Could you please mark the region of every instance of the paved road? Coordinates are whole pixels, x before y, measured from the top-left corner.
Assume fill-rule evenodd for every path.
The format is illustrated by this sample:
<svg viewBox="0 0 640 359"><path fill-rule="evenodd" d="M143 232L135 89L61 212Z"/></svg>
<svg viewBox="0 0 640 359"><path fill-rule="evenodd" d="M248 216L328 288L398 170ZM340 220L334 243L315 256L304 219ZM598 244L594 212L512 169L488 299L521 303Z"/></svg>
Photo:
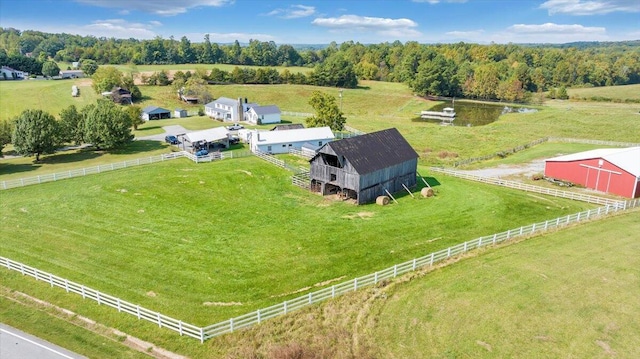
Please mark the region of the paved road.
<svg viewBox="0 0 640 359"><path fill-rule="evenodd" d="M87 358L77 354L36 337L1 323L0 324L0 359L26 359L30 358L45 359L76 359Z"/></svg>

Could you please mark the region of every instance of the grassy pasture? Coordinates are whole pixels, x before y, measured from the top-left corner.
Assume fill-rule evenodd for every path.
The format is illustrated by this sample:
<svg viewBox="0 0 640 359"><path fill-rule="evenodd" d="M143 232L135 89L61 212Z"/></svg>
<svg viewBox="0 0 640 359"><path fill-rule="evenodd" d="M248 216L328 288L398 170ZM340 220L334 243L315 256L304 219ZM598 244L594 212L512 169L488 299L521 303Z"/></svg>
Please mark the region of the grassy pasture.
<svg viewBox="0 0 640 359"><path fill-rule="evenodd" d="M570 97L586 98L588 99L592 97L601 97L616 100L640 100L640 84L635 84L633 85L615 86L580 88L572 88L567 90ZM640 110L640 104L635 104L634 106Z"/></svg>
<svg viewBox="0 0 640 359"><path fill-rule="evenodd" d="M433 358L456 357L491 358L554 358L565 357L588 358L632 358L640 356L640 314L637 310L640 305L637 289L640 285L640 257L632 254L640 251L637 235L640 231L639 211L635 211L609 219L586 224L567 230L539 237L495 251L488 252L429 274L422 278L396 287L392 294L372 311L378 320L370 332L378 346L380 358Z"/></svg>
<svg viewBox="0 0 640 359"><path fill-rule="evenodd" d="M590 206L565 200L544 198L439 176L438 196L430 200L402 197L400 205L385 207L334 203L290 185L289 173L252 157L200 165L185 160L178 160L87 177L0 192L0 216L4 219L0 254L176 317L203 325L282 301L302 289L322 282L361 275L476 237L583 210ZM227 305L205 305L206 301Z"/></svg>
<svg viewBox="0 0 640 359"><path fill-rule="evenodd" d="M95 102L100 97L95 92L91 86L91 81L88 79L71 79L67 80L36 80L14 81L0 81L0 121L4 120L8 120L18 116L24 109L38 109L46 111L57 117L62 109L66 108L73 104L78 108ZM80 91L80 96L76 97L71 97L71 89L72 85L77 85Z"/></svg>

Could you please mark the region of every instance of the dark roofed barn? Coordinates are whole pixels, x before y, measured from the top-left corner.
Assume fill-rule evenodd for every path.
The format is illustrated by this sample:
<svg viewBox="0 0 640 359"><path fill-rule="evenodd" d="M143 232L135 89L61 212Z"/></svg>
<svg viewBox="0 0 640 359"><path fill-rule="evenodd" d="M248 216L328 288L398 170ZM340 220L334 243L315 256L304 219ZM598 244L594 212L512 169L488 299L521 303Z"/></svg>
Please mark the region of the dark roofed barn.
<svg viewBox="0 0 640 359"><path fill-rule="evenodd" d="M142 118L146 121L152 120L167 119L171 118L171 112L168 110L160 107L154 106L147 106L149 107L145 107L142 111Z"/></svg>
<svg viewBox="0 0 640 359"><path fill-rule="evenodd" d="M373 202L378 196L386 194L385 189L391 193L404 190L403 185L411 187L416 184L418 154L395 128L384 130L328 143L321 147L318 152L310 161L311 167L310 171L311 187L324 195L336 193L348 198L354 198L358 204Z"/></svg>

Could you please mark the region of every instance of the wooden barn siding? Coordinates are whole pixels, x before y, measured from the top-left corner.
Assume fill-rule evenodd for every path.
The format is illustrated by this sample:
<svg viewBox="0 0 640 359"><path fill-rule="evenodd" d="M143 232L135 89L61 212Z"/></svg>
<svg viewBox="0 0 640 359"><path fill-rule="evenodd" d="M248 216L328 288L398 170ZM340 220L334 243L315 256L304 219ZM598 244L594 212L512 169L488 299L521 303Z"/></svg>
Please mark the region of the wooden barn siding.
<svg viewBox="0 0 640 359"><path fill-rule="evenodd" d="M413 159L383 169L360 176L360 183L359 188L364 189L380 183L384 183L391 179L408 175L413 174L414 178L411 184L405 183L405 185L410 186L414 185L416 181L415 177L417 164L417 159Z"/></svg>
<svg viewBox="0 0 640 359"><path fill-rule="evenodd" d="M405 184L408 188L416 184L416 174L413 172L405 175L392 178L384 182L362 190L359 192L358 199L358 204L374 202L377 196L386 195L385 189L392 193L400 192L405 190L402 184Z"/></svg>
<svg viewBox="0 0 640 359"><path fill-rule="evenodd" d="M357 191L359 190L359 177L358 173L348 172L345 169L319 164L320 163L311 165L310 174L310 178L327 183L334 184L343 188L348 188ZM331 173L336 175L336 180L331 182L330 177Z"/></svg>

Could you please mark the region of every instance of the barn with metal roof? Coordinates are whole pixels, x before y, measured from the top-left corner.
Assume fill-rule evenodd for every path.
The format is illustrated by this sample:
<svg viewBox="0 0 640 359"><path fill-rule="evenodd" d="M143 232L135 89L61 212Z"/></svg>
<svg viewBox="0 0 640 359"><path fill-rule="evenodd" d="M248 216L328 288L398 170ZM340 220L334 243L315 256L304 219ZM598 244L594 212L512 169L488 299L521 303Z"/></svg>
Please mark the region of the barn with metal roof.
<svg viewBox="0 0 640 359"><path fill-rule="evenodd" d="M317 154L310 160L311 167L310 171L311 185L312 189L318 191L324 195L331 194L338 194L346 198L355 199L358 204L362 204L375 201L378 196L405 190L404 187L411 187L415 185L417 180L417 167L418 155L396 128L392 128L380 131L327 143L319 149Z"/></svg>
<svg viewBox="0 0 640 359"><path fill-rule="evenodd" d="M628 148L611 148L599 149L551 158L545 161L545 176L551 178L567 181L592 189L629 198L640 198L640 147L630 147Z"/></svg>

